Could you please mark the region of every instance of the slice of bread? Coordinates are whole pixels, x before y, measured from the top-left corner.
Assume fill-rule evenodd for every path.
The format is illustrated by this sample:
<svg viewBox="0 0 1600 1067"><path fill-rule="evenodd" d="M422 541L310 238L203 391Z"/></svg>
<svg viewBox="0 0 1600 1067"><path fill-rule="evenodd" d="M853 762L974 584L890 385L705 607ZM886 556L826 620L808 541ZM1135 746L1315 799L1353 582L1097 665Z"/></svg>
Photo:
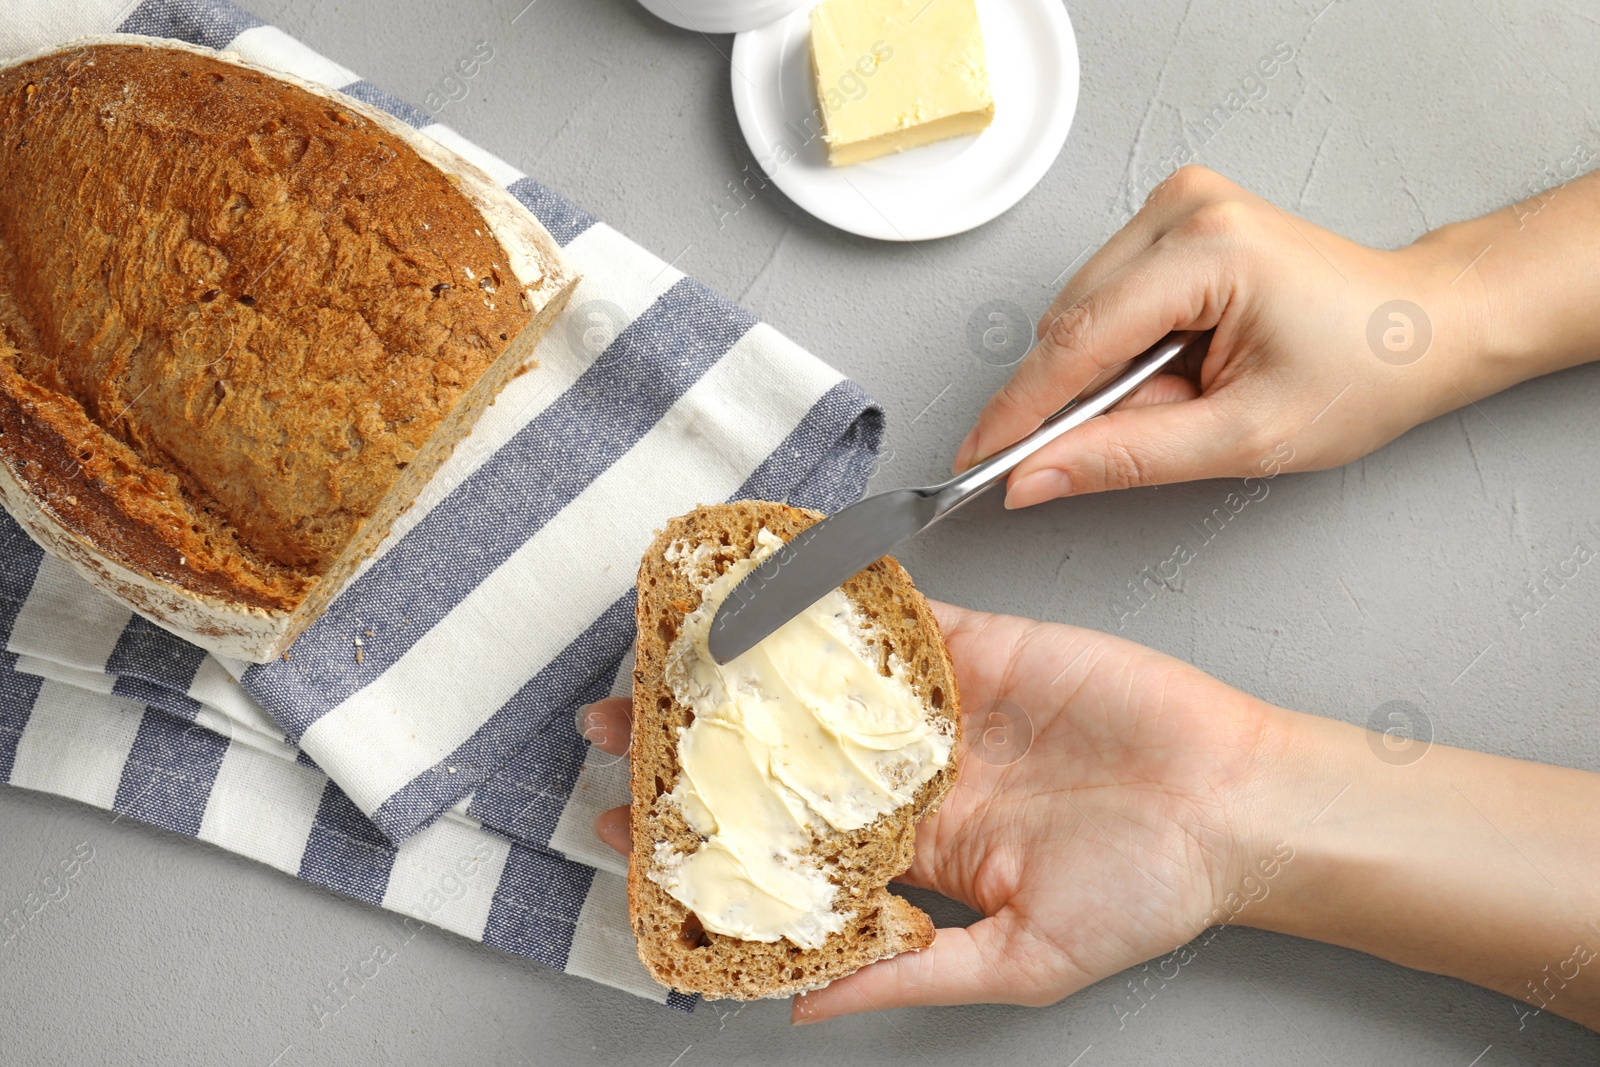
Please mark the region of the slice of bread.
<svg viewBox="0 0 1600 1067"><path fill-rule="evenodd" d="M668 557L671 545L712 546L708 566L713 577L753 552L762 528L787 541L823 516L777 503L742 502L700 508L668 523L645 553L638 577L638 633L631 754L632 846L628 883L631 919L641 960L656 980L681 992L744 1000L788 996L820 987L873 961L930 945L935 930L927 915L885 887L911 865L917 821L937 808L956 778L961 714L955 678L936 619L904 570L891 558L882 559L844 584L843 590L870 625L869 642L886 658L893 651L931 715L946 721L955 741L948 764L922 786L910 803L849 834L825 829L810 848L839 889L836 909L855 913L820 947L806 951L784 938L774 942L744 940L704 930L699 919L651 878L657 843L668 843L687 855L700 841L669 794L678 779L678 731L691 721L689 710L676 702L665 676L668 655L685 617L701 605L703 583Z"/></svg>

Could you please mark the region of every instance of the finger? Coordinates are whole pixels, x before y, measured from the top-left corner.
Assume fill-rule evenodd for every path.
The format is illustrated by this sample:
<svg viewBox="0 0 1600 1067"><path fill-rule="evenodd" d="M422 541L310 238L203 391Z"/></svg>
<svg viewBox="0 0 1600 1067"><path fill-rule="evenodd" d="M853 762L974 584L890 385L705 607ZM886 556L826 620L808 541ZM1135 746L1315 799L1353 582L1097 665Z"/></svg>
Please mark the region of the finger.
<svg viewBox="0 0 1600 1067"><path fill-rule="evenodd" d="M1192 379L1178 374L1159 374L1133 392L1116 406L1117 411L1195 400L1200 396L1200 389Z"/></svg>
<svg viewBox="0 0 1600 1067"><path fill-rule="evenodd" d="M1046 338L1024 359L1006 385L987 403L959 456L967 464L1000 450L1029 434L1100 374L1136 356L1175 329L1207 330L1215 327L1228 300L1219 259L1188 241L1161 242L1124 268L1055 321Z"/></svg>
<svg viewBox="0 0 1600 1067"><path fill-rule="evenodd" d="M625 856L631 853L631 824L629 807L623 806L603 812L596 817L594 828L597 836L606 844Z"/></svg>
<svg viewBox="0 0 1600 1067"><path fill-rule="evenodd" d="M610 698L585 707L580 715L581 733L584 738L608 754L621 756L627 753L631 737L632 708L631 701L625 698Z"/></svg>
<svg viewBox="0 0 1600 1067"><path fill-rule="evenodd" d="M1036 325L1036 338L1044 339L1050 326L1065 310L1078 302L1137 256L1147 250L1164 233L1176 216L1177 205L1168 199L1157 201L1154 192L1140 211L1093 253L1083 265L1068 278Z"/></svg>
<svg viewBox="0 0 1600 1067"><path fill-rule="evenodd" d="M1182 383L1202 383L1205 365L1210 355L1211 341L1204 344L1195 344L1176 357L1159 375L1137 390L1117 406L1123 408L1154 403L1162 403L1191 398L1203 389L1174 389ZM1114 365L1096 375L1084 388L1083 394L1093 393L1111 382L1123 372L1123 365Z"/></svg>
<svg viewBox="0 0 1600 1067"><path fill-rule="evenodd" d="M1133 218L1115 234L1067 281L1037 324L1036 335L1042 341L1049 337L1058 319L1068 314L1125 267L1150 251L1155 243L1189 217L1202 205L1221 198L1249 195L1227 179L1203 167L1191 164L1177 169L1154 188ZM976 425L958 449L953 468L956 472L968 468L982 454L978 451L980 431Z"/></svg>
<svg viewBox="0 0 1600 1067"><path fill-rule="evenodd" d="M1238 189L1219 175L1200 166L1189 166L1174 171L1153 188L1136 214L1103 245L1067 282L1038 323L1037 336L1043 340L1054 321L1068 308L1076 304L1192 212L1198 204Z"/></svg>
<svg viewBox="0 0 1600 1067"><path fill-rule="evenodd" d="M930 599L927 602L934 614L942 632L947 638L958 630L962 629L972 618L981 614L954 604Z"/></svg>
<svg viewBox="0 0 1600 1067"><path fill-rule="evenodd" d="M1056 497L1248 473L1240 440L1215 414L1215 405L1204 398L1149 404L1114 411L1078 427L1019 465L1009 478L1005 504L1008 509L1027 507ZM1169 387L1179 396L1178 386Z"/></svg>
<svg viewBox="0 0 1600 1067"><path fill-rule="evenodd" d="M907 1007L980 1003L1021 1003L1028 1000L1026 975L1006 968L1002 919L989 917L968 928L939 929L929 948L881 960L815 991L794 997L790 1017L794 1024L809 1024L856 1013Z"/></svg>

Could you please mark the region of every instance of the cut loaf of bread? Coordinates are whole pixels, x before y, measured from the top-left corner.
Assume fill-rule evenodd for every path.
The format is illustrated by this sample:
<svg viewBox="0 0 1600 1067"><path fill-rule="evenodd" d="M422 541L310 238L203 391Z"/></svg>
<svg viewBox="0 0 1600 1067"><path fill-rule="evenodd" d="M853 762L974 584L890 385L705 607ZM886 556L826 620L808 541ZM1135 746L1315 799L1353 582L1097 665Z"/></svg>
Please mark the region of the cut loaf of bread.
<svg viewBox="0 0 1600 1067"><path fill-rule="evenodd" d="M258 662L276 657L323 611L509 379L531 366L535 343L566 302L577 279L538 220L482 171L392 116L324 87L182 42L117 35L84 39L0 67L0 502L38 542L137 612L211 651Z"/></svg>
<svg viewBox="0 0 1600 1067"><path fill-rule="evenodd" d="M631 851L628 880L630 915L642 962L658 981L681 992L744 1000L789 996L824 985L879 959L928 946L934 929L927 915L885 887L912 863L917 821L937 808L956 778L961 713L955 679L936 619L904 570L891 558L882 559L844 584L844 591L869 624L869 641L885 658L892 649L931 715L946 719L955 738L949 764L923 785L912 802L851 833L818 832L810 850L839 888L837 908L855 914L818 949L804 950L785 938L771 943L745 940L706 931L696 917L651 878L657 842L669 843L682 853L692 852L700 841L669 794L677 781L678 730L689 725L689 710L677 703L664 676L667 658L685 616L700 606L703 587L667 556L671 545L712 545L711 565L716 575L752 553L763 527L786 541L822 517L816 513L773 503L744 502L704 507L669 522L645 553L638 577L638 647L634 674L631 761Z"/></svg>

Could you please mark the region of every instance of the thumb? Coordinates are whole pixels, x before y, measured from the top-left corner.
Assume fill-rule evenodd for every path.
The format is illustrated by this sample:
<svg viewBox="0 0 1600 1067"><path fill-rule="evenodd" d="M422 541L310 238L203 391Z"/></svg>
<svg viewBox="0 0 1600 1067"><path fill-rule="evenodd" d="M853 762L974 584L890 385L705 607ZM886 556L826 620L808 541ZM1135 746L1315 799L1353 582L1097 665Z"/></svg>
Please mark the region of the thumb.
<svg viewBox="0 0 1600 1067"><path fill-rule="evenodd" d="M856 1013L906 1007L976 1003L1048 1003L1056 1000L1038 1001L1041 991L1018 970L1008 967L1004 944L1006 926L1000 917L989 917L967 928L938 929L934 942L928 948L878 961L817 991L799 995L793 1000L792 1023L807 1024Z"/></svg>
<svg viewBox="0 0 1600 1067"><path fill-rule="evenodd" d="M1210 397L1122 408L1088 421L1023 462L1009 477L1005 505L1009 509L1027 507L1056 497L1217 477L1241 476L1248 473L1236 425L1231 432Z"/></svg>

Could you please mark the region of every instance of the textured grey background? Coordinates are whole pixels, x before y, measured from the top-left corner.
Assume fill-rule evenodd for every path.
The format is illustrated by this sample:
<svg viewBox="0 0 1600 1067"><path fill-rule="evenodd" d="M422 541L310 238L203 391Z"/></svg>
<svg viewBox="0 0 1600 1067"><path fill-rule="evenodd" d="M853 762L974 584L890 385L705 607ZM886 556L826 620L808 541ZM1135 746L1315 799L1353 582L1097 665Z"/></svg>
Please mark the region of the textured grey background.
<svg viewBox="0 0 1600 1067"><path fill-rule="evenodd" d="M1217 102L1281 41L1298 53L1259 100L1200 148L1199 160L1319 224L1384 247L1523 196L1578 146L1600 152L1593 56L1600 50L1600 14L1591 0L1476 0L1442 6L1420 0L1072 1L1084 75L1070 142L1046 180L1010 214L966 236L908 248L851 238L805 216L769 186L740 210L729 186L756 173L731 111L727 38L704 38L659 24L628 0L256 1L253 9L374 81L419 104L481 39L496 56L438 117L587 207L625 233L749 308L866 385L891 412L890 446L879 486L937 480L975 412L1006 375L967 346L966 322L980 304L1007 299L1040 313L1067 269L1139 203L1183 125ZM934 1063L1399 1063L1450 1067L1596 1063L1600 1038L1546 1013L1520 1030L1512 1001L1454 981L1407 971L1354 953L1243 929L1226 932L1122 1030L1113 1007L1129 994L1117 977L1047 1010L984 1007L902 1012L791 1031L785 1003L706 1008L686 1017L436 932L421 935L324 1030L314 1028L311 999L391 931L385 915L215 850L51 797L0 790L0 902L20 901L77 841L97 850L72 892L0 959L0 1062L557 1064ZM1597 545L1599 369L1586 368L1527 385L1430 424L1346 470L1280 478L1122 631L1277 703L1361 722L1393 698L1422 707L1442 742L1600 770L1593 604L1600 576L1585 569L1526 630L1508 604L1520 585L1569 555L1576 538ZM930 594L977 607L1114 629L1108 598L1218 504L1229 486L1208 483L1079 500L1007 516L993 500L974 506L908 549L903 560Z"/></svg>

